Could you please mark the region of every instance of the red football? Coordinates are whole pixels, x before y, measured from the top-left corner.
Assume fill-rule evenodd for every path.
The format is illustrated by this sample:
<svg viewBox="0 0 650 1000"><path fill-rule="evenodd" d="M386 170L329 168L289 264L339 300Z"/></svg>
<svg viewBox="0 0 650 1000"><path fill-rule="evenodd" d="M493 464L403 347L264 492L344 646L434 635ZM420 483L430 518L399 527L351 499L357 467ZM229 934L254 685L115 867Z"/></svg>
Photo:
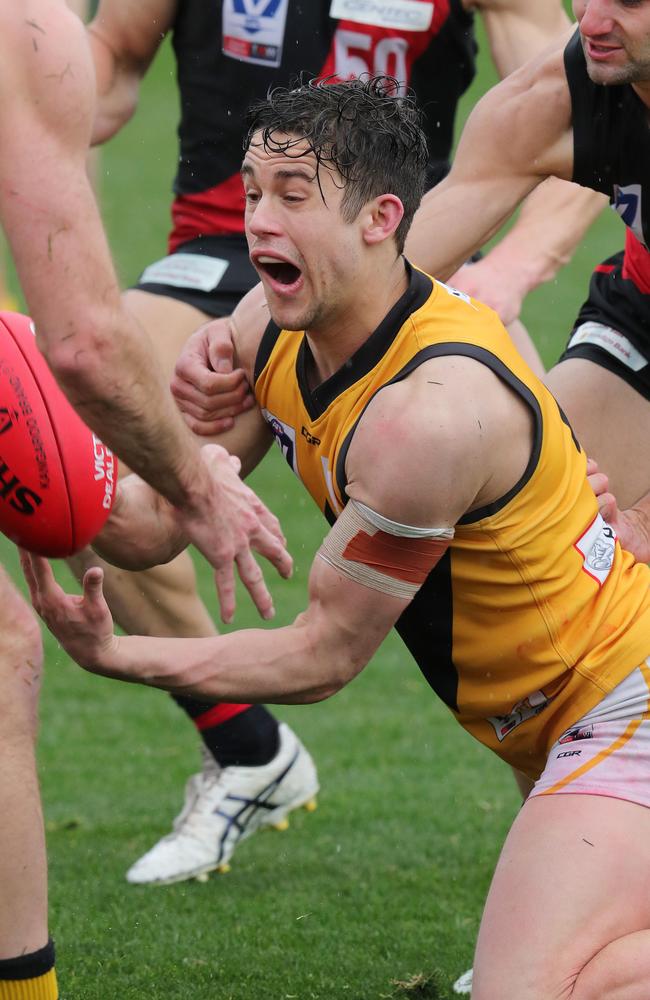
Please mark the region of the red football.
<svg viewBox="0 0 650 1000"><path fill-rule="evenodd" d="M52 557L65 557L78 551L88 544L102 528L111 510L116 486L117 463L112 453L83 422L61 391L36 345L33 324L27 316L0 311L0 531L26 550Z"/></svg>

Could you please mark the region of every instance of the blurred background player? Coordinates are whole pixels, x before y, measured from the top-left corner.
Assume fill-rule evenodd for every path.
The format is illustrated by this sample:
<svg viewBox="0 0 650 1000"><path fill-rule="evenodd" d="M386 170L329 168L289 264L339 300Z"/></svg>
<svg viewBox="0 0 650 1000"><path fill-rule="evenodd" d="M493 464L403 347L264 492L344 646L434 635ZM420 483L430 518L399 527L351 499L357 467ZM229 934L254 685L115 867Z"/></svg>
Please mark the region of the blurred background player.
<svg viewBox="0 0 650 1000"><path fill-rule="evenodd" d="M148 266L123 299L155 341L157 353L169 375L188 336L208 318L227 316L257 279L248 257L243 224L244 197L239 172L243 113L253 99L300 72L344 78L366 72L389 72L414 87L425 112L430 154L427 184L436 184L448 170L458 100L473 79L476 44L473 29L475 10L483 14L494 62L503 77L560 33L569 22L559 0L447 0L435 5L425 0L409 7L409 18L386 7L348 21L338 0L319 0L307 6L290 0L261 7L231 0L206 4L196 0L103 0L89 30L97 69L99 101L93 141L104 142L131 117L137 105L139 85L166 32L172 33L181 103L180 150L168 256ZM282 732L297 753L296 766L304 767L303 794L289 796L291 802L310 798L317 785L312 764L301 743L263 706L219 706L177 697L204 740L203 770L188 782L184 807L171 832L127 872L129 882L171 882L224 865L239 839L230 818L236 794L252 801L242 831L251 833L264 816L253 801L285 768L285 755L280 752ZM540 281L552 277L564 258L565 228L585 212L585 201L573 190L553 206L541 198L523 214L519 226L490 254L458 275L456 279L516 322L523 295ZM128 585L107 566L106 591L113 612L125 631L161 635L215 635L215 626L196 593L192 564L186 555L171 565L140 575ZM538 372L542 365L521 324L513 322L511 329L518 346ZM236 372L226 384L233 407L242 402L246 387ZM76 573L98 557L77 560ZM212 431L225 429L232 421L218 420ZM228 371L230 358L226 353L221 363Z"/></svg>

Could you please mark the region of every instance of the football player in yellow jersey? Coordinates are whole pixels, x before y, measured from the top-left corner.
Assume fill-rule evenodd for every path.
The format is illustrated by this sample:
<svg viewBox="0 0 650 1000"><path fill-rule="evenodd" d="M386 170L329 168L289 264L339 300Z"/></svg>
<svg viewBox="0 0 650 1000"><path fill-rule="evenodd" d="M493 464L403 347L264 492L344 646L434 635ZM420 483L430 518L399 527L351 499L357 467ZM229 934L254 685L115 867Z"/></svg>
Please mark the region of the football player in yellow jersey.
<svg viewBox="0 0 650 1000"><path fill-rule="evenodd" d="M224 701L312 702L332 695L359 673L395 624L430 682L468 731L537 781L512 827L490 890L476 950L474 1000L505 1000L517 980L517 1000L646 1000L650 993L650 791L647 778L650 749L650 570L625 553L601 518L585 476L586 459L554 399L520 359L494 312L409 266L401 252L418 201L426 150L413 105L380 79L275 91L255 110L242 170L247 196L247 237L267 300L254 289L233 316L237 361L247 371L260 408L247 414L239 433L245 468L275 439L332 525L311 568L308 608L290 626L269 631L248 630L200 640L117 636L102 591L102 569L86 572L83 599L63 594L44 559L23 556L34 605L70 655L91 672ZM135 477L129 477L101 544L102 553L129 569L174 556L187 542L174 510ZM205 457L223 461L222 449L208 444ZM206 332L197 334L199 349L210 349Z"/></svg>

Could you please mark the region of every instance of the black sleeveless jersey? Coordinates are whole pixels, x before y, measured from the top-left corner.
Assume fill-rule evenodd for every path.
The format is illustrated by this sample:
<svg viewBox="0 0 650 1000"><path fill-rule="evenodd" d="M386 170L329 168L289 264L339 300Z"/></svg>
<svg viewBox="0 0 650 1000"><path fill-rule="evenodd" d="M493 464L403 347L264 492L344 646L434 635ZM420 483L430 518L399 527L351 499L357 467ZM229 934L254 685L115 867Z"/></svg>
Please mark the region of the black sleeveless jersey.
<svg viewBox="0 0 650 1000"><path fill-rule="evenodd" d="M436 183L447 171L458 101L474 77L476 48L472 17L457 0L315 0L180 0L172 32L181 104L179 169L175 181L174 226L169 249L203 234L243 233L243 191L239 175L246 110L254 99L263 98L271 84L287 84L301 72L313 77L333 74L343 80L366 72L390 74L414 88L423 113L430 152L429 184Z"/></svg>
<svg viewBox="0 0 650 1000"><path fill-rule="evenodd" d="M571 96L574 143L574 161L573 180L579 184L607 194L613 207L641 246L635 248L636 253L650 248L650 140L649 111L630 85L603 86L593 83L589 77L579 34L577 30L565 48L564 63ZM634 242L628 238L628 246L634 246Z"/></svg>

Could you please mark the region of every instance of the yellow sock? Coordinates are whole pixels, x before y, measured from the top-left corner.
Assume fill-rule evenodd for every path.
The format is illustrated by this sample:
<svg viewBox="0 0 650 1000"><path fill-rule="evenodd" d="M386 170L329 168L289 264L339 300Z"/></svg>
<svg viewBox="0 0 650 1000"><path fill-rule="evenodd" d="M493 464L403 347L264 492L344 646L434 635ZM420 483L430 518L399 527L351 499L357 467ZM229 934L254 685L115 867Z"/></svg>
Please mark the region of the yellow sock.
<svg viewBox="0 0 650 1000"><path fill-rule="evenodd" d="M48 972L35 978L25 979L0 980L0 1000L58 1000L59 994L55 969L51 968Z"/></svg>

